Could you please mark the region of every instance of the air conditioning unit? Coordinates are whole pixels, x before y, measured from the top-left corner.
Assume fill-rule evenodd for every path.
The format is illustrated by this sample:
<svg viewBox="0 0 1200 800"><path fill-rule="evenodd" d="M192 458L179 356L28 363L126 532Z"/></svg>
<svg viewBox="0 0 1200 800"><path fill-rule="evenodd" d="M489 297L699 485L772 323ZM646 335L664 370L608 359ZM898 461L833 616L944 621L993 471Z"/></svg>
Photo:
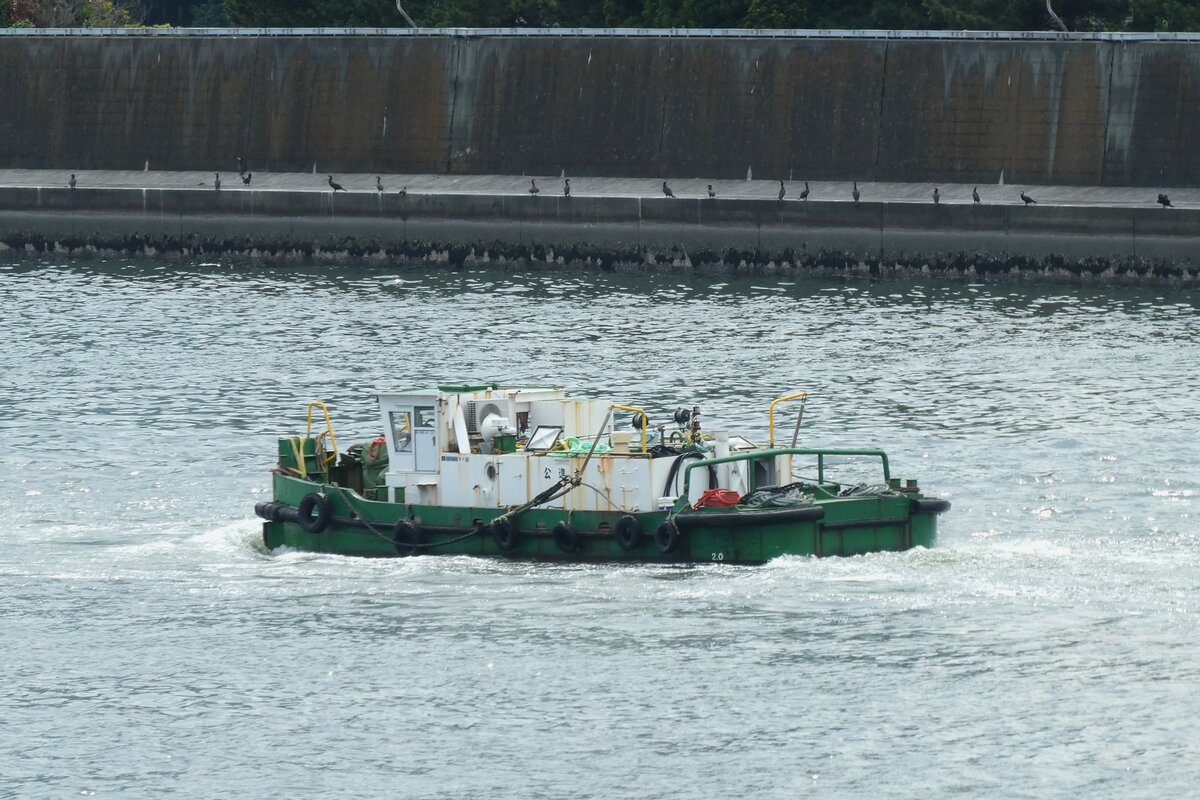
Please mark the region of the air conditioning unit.
<svg viewBox="0 0 1200 800"><path fill-rule="evenodd" d="M476 400L467 401L464 408L464 413L468 434L473 435L480 435L484 420L491 416L501 417L512 423L515 419L511 402L506 399Z"/></svg>

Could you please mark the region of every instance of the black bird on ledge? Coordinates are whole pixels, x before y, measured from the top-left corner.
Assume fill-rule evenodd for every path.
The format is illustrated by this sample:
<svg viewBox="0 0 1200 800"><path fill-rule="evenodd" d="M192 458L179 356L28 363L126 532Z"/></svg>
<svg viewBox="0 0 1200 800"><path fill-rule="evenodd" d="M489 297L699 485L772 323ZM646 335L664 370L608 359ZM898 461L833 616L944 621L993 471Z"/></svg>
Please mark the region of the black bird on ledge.
<svg viewBox="0 0 1200 800"><path fill-rule="evenodd" d="M1163 193L1159 193L1157 198L1157 202L1165 208L1169 207L1173 207L1171 202L1167 194Z"/></svg>
<svg viewBox="0 0 1200 800"><path fill-rule="evenodd" d="M328 183L335 193L338 191L346 191L342 185L334 181L332 175L328 175Z"/></svg>
<svg viewBox="0 0 1200 800"><path fill-rule="evenodd" d="M1022 190L1020 193L1020 198L1024 203L1027 206L1031 204L1035 204L1038 202L1036 200L1029 196Z"/></svg>
<svg viewBox="0 0 1200 800"><path fill-rule="evenodd" d="M675 196L671 189L669 187L666 181L663 181L662 188L664 195L668 198L674 198Z"/></svg>
<svg viewBox="0 0 1200 800"><path fill-rule="evenodd" d="M251 184L252 177L252 173L247 173L243 175L241 179L243 184L247 186Z"/></svg>

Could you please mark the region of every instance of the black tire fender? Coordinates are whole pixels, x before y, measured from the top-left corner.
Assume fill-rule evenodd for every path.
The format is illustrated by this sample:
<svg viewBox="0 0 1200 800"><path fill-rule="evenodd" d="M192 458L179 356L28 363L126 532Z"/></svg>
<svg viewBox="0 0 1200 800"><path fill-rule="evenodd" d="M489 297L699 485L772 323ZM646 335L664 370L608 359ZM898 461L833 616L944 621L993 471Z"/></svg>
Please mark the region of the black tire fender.
<svg viewBox="0 0 1200 800"><path fill-rule="evenodd" d="M680 535L679 531L674 522L670 520L666 520L657 527L654 536L654 541L660 553L669 554L675 551L678 547Z"/></svg>
<svg viewBox="0 0 1200 800"><path fill-rule="evenodd" d="M519 532L515 523L510 518L492 522L488 527L495 544L503 552L510 552L516 547L519 540Z"/></svg>
<svg viewBox="0 0 1200 800"><path fill-rule="evenodd" d="M425 541L424 533L420 527L410 520L401 518L394 524L392 540L398 555L407 557L417 555Z"/></svg>
<svg viewBox="0 0 1200 800"><path fill-rule="evenodd" d="M314 534L319 534L327 528L332 516L332 504L327 496L311 491L302 498L297 509L297 524L307 532Z"/></svg>
<svg viewBox="0 0 1200 800"><path fill-rule="evenodd" d="M625 515L618 520L615 529L615 535L618 545L627 552L636 549L641 543L643 536L643 529L641 523L631 515Z"/></svg>
<svg viewBox="0 0 1200 800"><path fill-rule="evenodd" d="M275 522L280 522L287 521L283 509L287 507L280 503L272 501L264 501L256 504L255 509L256 515L268 521Z"/></svg>
<svg viewBox="0 0 1200 800"><path fill-rule="evenodd" d="M951 507L951 503L945 499L939 498L919 498L911 500L911 505L913 513L940 514L949 511Z"/></svg>
<svg viewBox="0 0 1200 800"><path fill-rule="evenodd" d="M580 543L580 535L577 529L569 523L565 522L560 522L554 527L552 532L555 543L563 553L571 554L578 551Z"/></svg>

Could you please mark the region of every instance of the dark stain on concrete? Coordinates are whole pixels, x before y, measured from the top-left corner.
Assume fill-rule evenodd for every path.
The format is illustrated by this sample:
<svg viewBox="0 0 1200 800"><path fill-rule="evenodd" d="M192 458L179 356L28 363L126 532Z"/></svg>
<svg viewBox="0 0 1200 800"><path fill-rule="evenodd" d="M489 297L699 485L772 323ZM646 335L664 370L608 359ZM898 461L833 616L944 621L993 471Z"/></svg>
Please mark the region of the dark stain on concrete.
<svg viewBox="0 0 1200 800"><path fill-rule="evenodd" d="M3 37L0 42L0 166L75 169L228 169L241 154L259 171L424 172L731 178L840 179L927 182L1031 183L1200 186L1200 150L1193 142L1200 121L1200 43L1176 42L703 38L570 36L532 38L321 35L249 37Z"/></svg>

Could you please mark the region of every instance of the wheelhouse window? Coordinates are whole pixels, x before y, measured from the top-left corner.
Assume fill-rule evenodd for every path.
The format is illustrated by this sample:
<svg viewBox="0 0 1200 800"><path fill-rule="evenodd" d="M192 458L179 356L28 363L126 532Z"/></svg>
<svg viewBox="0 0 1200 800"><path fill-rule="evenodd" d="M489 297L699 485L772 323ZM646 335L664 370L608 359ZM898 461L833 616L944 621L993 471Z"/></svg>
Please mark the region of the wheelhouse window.
<svg viewBox="0 0 1200 800"><path fill-rule="evenodd" d="M413 446L411 416L408 411L391 411L389 415L392 429L396 452L403 453L412 452Z"/></svg>

